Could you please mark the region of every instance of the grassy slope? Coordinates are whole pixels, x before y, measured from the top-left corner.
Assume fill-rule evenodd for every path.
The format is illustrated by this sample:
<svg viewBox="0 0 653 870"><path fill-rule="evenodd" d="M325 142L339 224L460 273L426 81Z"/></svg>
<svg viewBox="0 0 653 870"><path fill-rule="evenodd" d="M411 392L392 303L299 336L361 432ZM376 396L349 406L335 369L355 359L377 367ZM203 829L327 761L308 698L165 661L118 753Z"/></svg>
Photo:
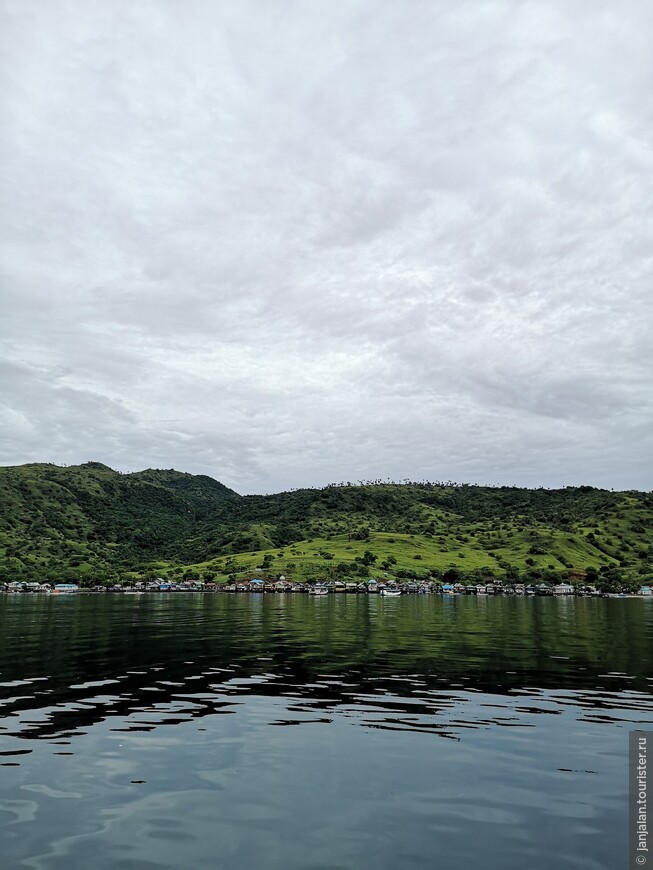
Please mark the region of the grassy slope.
<svg viewBox="0 0 653 870"><path fill-rule="evenodd" d="M652 552L653 536L650 531L636 535L631 530L631 514L627 509L619 519L567 532L546 527L526 528L514 521L507 521L498 529L489 529L485 523L459 523L439 536L373 531L367 541L351 540L346 533L312 538L279 548L270 547L236 555L233 559L215 558L190 566L199 573L214 572L220 580L235 570L249 572L262 565L265 556L272 556L271 572L302 577L336 577L338 562L350 562L370 551L378 558L371 568L371 575L378 576L388 570L391 576L399 569L421 576L433 569L444 572L453 567L463 573L486 568L499 577L510 566L562 572L604 566L620 567L633 574L653 565ZM653 567L639 575L646 579L652 577ZM397 562L381 567L392 556ZM595 534L595 541L588 540L587 532ZM622 559L624 546L628 548L626 559ZM641 516L641 511L634 510L632 516ZM357 578L342 576L346 581ZM530 552L534 546L541 552Z"/></svg>

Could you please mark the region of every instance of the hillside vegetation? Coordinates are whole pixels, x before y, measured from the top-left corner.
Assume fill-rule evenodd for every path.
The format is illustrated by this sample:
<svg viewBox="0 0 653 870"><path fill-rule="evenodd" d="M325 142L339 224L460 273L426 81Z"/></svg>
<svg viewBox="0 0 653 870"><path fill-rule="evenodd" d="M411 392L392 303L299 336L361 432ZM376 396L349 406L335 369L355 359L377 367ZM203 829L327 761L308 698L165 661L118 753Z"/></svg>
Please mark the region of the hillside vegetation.
<svg viewBox="0 0 653 870"><path fill-rule="evenodd" d="M91 584L148 576L216 580L243 576L257 568L265 575L309 579L356 579L375 576L455 578L558 579L563 576L611 585L649 582L653 571L653 494L637 492L614 492L587 487L553 490L424 483L341 485L261 496L241 496L209 477L155 469L124 475L96 462L71 467L37 464L0 468L0 580L75 580Z"/></svg>

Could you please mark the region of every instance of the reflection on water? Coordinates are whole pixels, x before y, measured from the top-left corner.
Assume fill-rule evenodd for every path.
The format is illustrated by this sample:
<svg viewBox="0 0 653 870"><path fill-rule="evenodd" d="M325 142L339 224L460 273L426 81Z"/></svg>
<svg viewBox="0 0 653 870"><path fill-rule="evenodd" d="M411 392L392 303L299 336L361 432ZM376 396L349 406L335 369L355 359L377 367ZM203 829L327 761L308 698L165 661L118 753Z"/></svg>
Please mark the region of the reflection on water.
<svg viewBox="0 0 653 870"><path fill-rule="evenodd" d="M625 864L625 770L628 730L653 724L653 603L640 600L403 597L207 596L0 597L0 831L10 860L16 867L353 867L614 868Z"/></svg>

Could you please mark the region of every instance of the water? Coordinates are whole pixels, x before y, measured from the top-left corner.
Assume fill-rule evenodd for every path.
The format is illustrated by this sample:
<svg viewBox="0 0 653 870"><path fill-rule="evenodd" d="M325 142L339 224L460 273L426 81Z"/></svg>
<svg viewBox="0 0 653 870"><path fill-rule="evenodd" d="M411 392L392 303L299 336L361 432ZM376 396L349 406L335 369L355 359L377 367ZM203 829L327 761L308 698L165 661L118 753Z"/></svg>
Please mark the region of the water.
<svg viewBox="0 0 653 870"><path fill-rule="evenodd" d="M653 602L628 599L538 599L413 596L385 600L376 596L174 595L153 596L0 596L0 859L3 870L200 868L278 870L437 868L444 870L615 870L626 866L626 775L628 730L653 727Z"/></svg>

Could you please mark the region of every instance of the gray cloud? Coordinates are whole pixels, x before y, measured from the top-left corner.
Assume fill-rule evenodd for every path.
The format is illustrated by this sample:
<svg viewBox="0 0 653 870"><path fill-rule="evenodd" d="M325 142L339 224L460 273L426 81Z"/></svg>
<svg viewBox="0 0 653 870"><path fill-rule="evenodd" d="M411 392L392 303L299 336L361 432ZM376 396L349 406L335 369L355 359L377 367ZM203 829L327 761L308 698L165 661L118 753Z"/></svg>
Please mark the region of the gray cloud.
<svg viewBox="0 0 653 870"><path fill-rule="evenodd" d="M558 0L489 0L483 3L299 2L115 1L2 0L0 119L3 385L1 462L102 460L124 470L156 465L210 474L241 491L264 491L341 479L422 477L537 485L584 484L651 489L651 295L653 168L650 45L653 12L647 0L595 1L592 10Z"/></svg>

